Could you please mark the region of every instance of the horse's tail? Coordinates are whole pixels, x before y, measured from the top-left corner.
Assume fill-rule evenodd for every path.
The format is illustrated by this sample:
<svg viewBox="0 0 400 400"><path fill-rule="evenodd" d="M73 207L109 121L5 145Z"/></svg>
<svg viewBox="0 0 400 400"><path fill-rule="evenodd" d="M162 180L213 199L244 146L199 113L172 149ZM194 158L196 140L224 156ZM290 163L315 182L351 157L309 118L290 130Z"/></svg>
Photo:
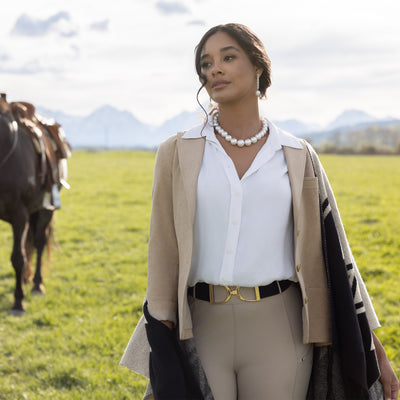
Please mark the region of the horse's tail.
<svg viewBox="0 0 400 400"><path fill-rule="evenodd" d="M53 213L50 221L46 229L46 233L47 241L46 239L47 257L47 264L50 268L51 266L51 261L52 245L55 241L54 226L53 221L54 213Z"/></svg>
<svg viewBox="0 0 400 400"><path fill-rule="evenodd" d="M26 259L24 269L23 276L23 280L25 284L31 283L32 277L32 262L31 264L32 255L34 251L34 237L33 228L31 222L29 222L29 225L27 234L25 242L25 255Z"/></svg>

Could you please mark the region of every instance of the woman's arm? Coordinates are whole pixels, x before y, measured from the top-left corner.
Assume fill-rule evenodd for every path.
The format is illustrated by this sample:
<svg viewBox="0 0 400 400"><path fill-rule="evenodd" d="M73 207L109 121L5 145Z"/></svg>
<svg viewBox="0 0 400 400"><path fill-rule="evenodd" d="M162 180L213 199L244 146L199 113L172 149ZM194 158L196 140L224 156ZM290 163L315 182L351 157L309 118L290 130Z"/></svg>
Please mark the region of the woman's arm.
<svg viewBox="0 0 400 400"><path fill-rule="evenodd" d="M381 374L380 379L384 389L384 400L398 400L399 386L399 382L393 369L390 364L383 346L375 334L376 333L372 333L374 344L376 349L376 353Z"/></svg>
<svg viewBox="0 0 400 400"><path fill-rule="evenodd" d="M161 144L157 153L154 171L152 202L148 250L148 271L147 292L148 308L151 315L158 320L175 322L177 309L178 265L179 262L177 241L175 231L173 205L173 165L176 146L176 135Z"/></svg>

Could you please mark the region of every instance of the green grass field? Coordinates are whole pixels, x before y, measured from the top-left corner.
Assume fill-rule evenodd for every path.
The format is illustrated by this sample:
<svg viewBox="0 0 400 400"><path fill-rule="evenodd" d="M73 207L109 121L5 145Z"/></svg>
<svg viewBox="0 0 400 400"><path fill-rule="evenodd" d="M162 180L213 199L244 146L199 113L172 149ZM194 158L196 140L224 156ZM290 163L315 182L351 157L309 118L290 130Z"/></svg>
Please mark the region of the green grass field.
<svg viewBox="0 0 400 400"><path fill-rule="evenodd" d="M0 400L67 399L141 399L146 383L145 379L117 365L141 312L142 300L145 292L148 227L154 154L142 152L75 152L69 162L71 190L62 192L63 208L56 213L55 223L56 243L53 248L51 263L44 272L47 294L43 297L31 297L29 286L25 286L27 314L21 318L7 316L13 300L14 273L9 261L11 245L11 228L5 223L0 221ZM360 269L364 277L383 327L376 332L384 344L398 374L400 373L400 289L399 285L400 245L400 157L367 157L323 156L321 158L333 186L353 251Z"/></svg>

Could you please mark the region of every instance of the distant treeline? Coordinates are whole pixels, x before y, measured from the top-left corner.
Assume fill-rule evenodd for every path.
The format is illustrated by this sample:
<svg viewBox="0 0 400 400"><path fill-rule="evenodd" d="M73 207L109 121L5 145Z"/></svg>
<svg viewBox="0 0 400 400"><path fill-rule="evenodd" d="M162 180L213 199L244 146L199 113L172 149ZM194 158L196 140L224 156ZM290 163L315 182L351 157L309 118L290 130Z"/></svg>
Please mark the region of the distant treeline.
<svg viewBox="0 0 400 400"><path fill-rule="evenodd" d="M315 143L314 147L320 153L347 154L365 154L400 155L400 127L397 123L396 125L381 127L383 126L372 125L365 129L361 130L355 130L347 132L335 132L329 140L325 140L321 143ZM313 144L313 140L312 137L307 139Z"/></svg>

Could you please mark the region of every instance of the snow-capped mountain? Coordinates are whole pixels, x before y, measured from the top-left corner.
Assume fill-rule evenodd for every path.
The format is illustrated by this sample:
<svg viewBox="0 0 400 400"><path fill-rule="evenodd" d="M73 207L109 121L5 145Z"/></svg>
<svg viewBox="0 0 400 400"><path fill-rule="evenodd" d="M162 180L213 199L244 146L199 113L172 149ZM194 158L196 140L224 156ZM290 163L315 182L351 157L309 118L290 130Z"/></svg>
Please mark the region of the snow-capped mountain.
<svg viewBox="0 0 400 400"><path fill-rule="evenodd" d="M342 113L333 121L327 126L325 130L333 130L337 128L354 126L365 123L372 123L380 120L360 110L352 110L347 110Z"/></svg>
<svg viewBox="0 0 400 400"><path fill-rule="evenodd" d="M204 114L201 110L190 112L185 111L166 121L160 126L155 126L143 123L136 118L131 112L119 110L109 105L104 105L86 116L72 116L59 111L54 111L41 107L37 107L38 112L53 118L62 125L68 140L73 148L95 148L116 149L129 148L154 149L165 139L177 132L186 130L193 126L200 124L204 121ZM325 128L319 128L295 119L274 122L279 127L300 137L311 137L313 142L317 144L329 138L336 132L340 130L341 134L345 134L347 131L359 126L365 127L370 124L385 125L392 123L400 123L400 120L388 119L380 120L359 110L346 110Z"/></svg>
<svg viewBox="0 0 400 400"><path fill-rule="evenodd" d="M129 111L121 111L109 105L104 105L87 116L71 116L58 111L54 111L40 107L37 108L38 112L53 118L62 125L68 140L74 148L90 147L105 148L135 148L142 147L147 148L157 146L157 140L153 140L151 135L152 127L139 121Z"/></svg>

